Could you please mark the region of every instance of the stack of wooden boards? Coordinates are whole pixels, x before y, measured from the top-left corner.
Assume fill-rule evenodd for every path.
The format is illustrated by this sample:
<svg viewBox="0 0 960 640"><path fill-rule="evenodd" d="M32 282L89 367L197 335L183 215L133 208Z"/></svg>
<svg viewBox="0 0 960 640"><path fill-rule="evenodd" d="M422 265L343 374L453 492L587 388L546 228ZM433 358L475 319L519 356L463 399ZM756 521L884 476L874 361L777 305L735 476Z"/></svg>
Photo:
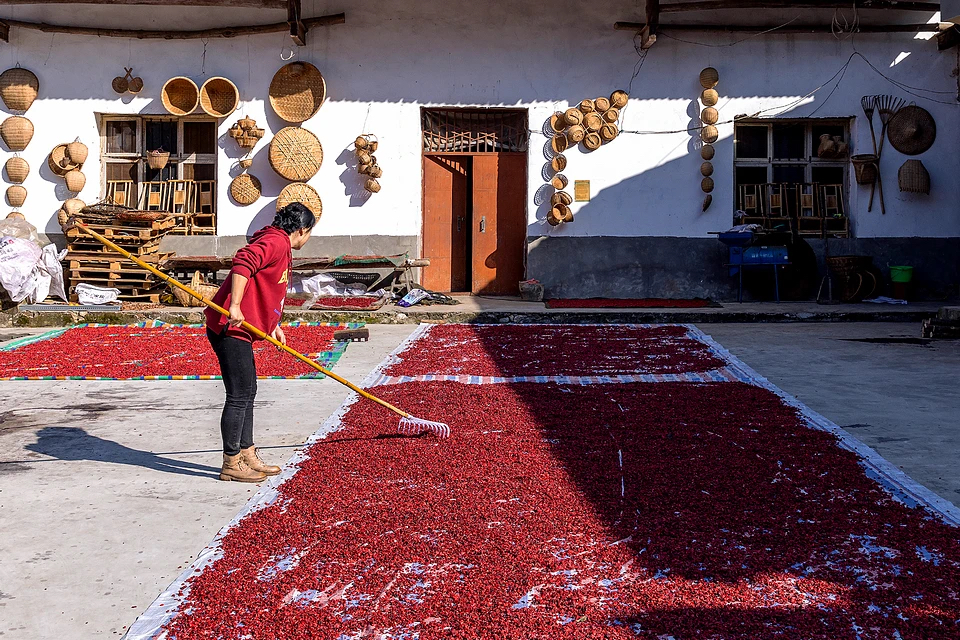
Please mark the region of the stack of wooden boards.
<svg viewBox="0 0 960 640"><path fill-rule="evenodd" d="M65 258L66 271L70 281L71 301L77 301L72 288L82 282L90 285L119 289L121 300L157 303L166 290L166 286L150 273L100 243L76 226L65 228L68 252ZM161 240L177 224L174 216L154 220L118 220L113 223L88 223L89 228L105 237L142 260L154 264L169 256L159 252Z"/></svg>

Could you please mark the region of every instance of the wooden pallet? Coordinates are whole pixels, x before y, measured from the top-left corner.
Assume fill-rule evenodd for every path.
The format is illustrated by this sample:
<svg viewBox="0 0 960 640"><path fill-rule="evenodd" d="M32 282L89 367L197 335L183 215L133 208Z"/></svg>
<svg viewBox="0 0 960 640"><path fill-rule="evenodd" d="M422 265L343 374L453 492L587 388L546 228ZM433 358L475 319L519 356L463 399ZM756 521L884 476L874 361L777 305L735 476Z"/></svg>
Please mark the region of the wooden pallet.
<svg viewBox="0 0 960 640"><path fill-rule="evenodd" d="M141 241L146 241L161 237L165 232L147 228L106 226L101 228L94 228L93 225L89 225L91 229L106 238L115 241L113 242L138 240ZM92 240L93 238L83 230L78 227L67 228L65 232L66 237L72 239L81 238Z"/></svg>
<svg viewBox="0 0 960 640"><path fill-rule="evenodd" d="M111 254L101 253L88 256L82 253L71 252L66 256L64 262L67 269L74 270L88 267L107 270L132 269L139 269L133 262L115 253ZM136 256L141 260L155 266L175 255L171 253L155 253L146 255Z"/></svg>
<svg viewBox="0 0 960 640"><path fill-rule="evenodd" d="M121 293L118 297L120 300L132 302L146 302L156 304L160 303L161 297L165 295L165 291L157 291L137 295L133 295L125 293ZM75 294L70 294L69 297L71 302L78 302L78 296Z"/></svg>
<svg viewBox="0 0 960 640"><path fill-rule="evenodd" d="M67 245L68 254L66 259L74 259L74 257L86 257L95 258L105 256L110 256L113 260L118 256L117 252L103 245L98 244L78 243L74 242ZM159 253L160 240L150 243L132 247L128 246L124 248L132 254L138 257Z"/></svg>
<svg viewBox="0 0 960 640"><path fill-rule="evenodd" d="M157 278L151 273L141 269L105 270L86 267L82 267L78 269L70 269L69 274L71 281L79 281L91 283L108 280L113 281L147 281L158 282Z"/></svg>

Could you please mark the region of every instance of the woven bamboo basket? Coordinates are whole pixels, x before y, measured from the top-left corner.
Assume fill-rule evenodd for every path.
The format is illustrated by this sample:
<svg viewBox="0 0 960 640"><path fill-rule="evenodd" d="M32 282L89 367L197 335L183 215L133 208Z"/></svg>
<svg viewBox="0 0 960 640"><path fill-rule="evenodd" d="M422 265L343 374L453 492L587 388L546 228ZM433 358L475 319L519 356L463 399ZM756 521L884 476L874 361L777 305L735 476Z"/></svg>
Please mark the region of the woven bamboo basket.
<svg viewBox="0 0 960 640"><path fill-rule="evenodd" d="M381 168L377 165L371 165L365 174L375 179L381 178L383 173Z"/></svg>
<svg viewBox="0 0 960 640"><path fill-rule="evenodd" d="M878 157L873 154L859 154L851 157L850 160L854 167L856 183L863 185L870 185L875 183L878 175Z"/></svg>
<svg viewBox="0 0 960 640"><path fill-rule="evenodd" d="M9 205L16 208L23 206L24 203L27 196L27 189L21 185L11 185L6 191L6 197Z"/></svg>
<svg viewBox="0 0 960 640"><path fill-rule="evenodd" d="M129 81L127 89L130 93L137 94L143 89L144 84L142 78L138 77L134 77Z"/></svg>
<svg viewBox="0 0 960 640"><path fill-rule="evenodd" d="M571 143L576 144L583 140L586 134L586 131L582 125L575 125L570 127L567 131L567 137Z"/></svg>
<svg viewBox="0 0 960 640"><path fill-rule="evenodd" d="M602 113L602 119L607 123L616 123L619 119L620 111L616 108L612 107Z"/></svg>
<svg viewBox="0 0 960 640"><path fill-rule="evenodd" d="M280 68L271 81L268 93L271 106L282 119L289 122L302 122L309 119L318 112L326 98L326 85L324 77L317 67L307 62L293 62Z"/></svg>
<svg viewBox="0 0 960 640"><path fill-rule="evenodd" d="M119 94L123 94L127 92L129 88L129 82L125 76L117 76L111 81L111 86L114 91Z"/></svg>
<svg viewBox="0 0 960 640"><path fill-rule="evenodd" d="M567 164L567 160L565 156L560 153L551 160L551 168L556 172L562 171L566 168Z"/></svg>
<svg viewBox="0 0 960 640"><path fill-rule="evenodd" d="M708 161L712 160L715 156L715 147L710 144L706 144L701 147L700 154L702 159Z"/></svg>
<svg viewBox="0 0 960 640"><path fill-rule="evenodd" d="M370 144L369 145L368 150L371 154L376 152L378 148L378 142L377 140L373 140L368 143Z"/></svg>
<svg viewBox="0 0 960 640"><path fill-rule="evenodd" d="M230 193L232 198L239 204L243 206L247 206L252 204L260 198L262 193L262 186L258 178L252 175L244 173L233 179L230 186Z"/></svg>
<svg viewBox="0 0 960 640"><path fill-rule="evenodd" d="M16 219L25 220L25 216L22 213L15 211L9 213L6 217L6 219Z"/></svg>
<svg viewBox="0 0 960 640"><path fill-rule="evenodd" d="M710 125L714 125L718 122L719 118L718 110L712 107L707 107L701 111L701 119L704 124Z"/></svg>
<svg viewBox="0 0 960 640"><path fill-rule="evenodd" d="M714 185L714 180L710 177L704 177L701 182L701 190L705 193L711 193L714 189L715 183Z"/></svg>
<svg viewBox="0 0 960 640"><path fill-rule="evenodd" d="M57 220L61 227L65 227L69 221L69 215L62 206L57 212Z"/></svg>
<svg viewBox="0 0 960 640"><path fill-rule="evenodd" d="M584 99L579 103L578 108L583 114L591 113L591 112L595 111L594 101L590 99Z"/></svg>
<svg viewBox="0 0 960 640"><path fill-rule="evenodd" d="M564 113L564 118L566 125L570 126L582 124L581 123L584 117L584 115L579 109L575 108L568 108Z"/></svg>
<svg viewBox="0 0 960 640"><path fill-rule="evenodd" d="M256 121L248 116L250 115L245 115L244 117L239 119L236 124L238 126L243 130L247 130L252 129L256 127Z"/></svg>
<svg viewBox="0 0 960 640"><path fill-rule="evenodd" d="M569 181L565 175L557 173L552 179L550 184L559 191L564 189L568 185Z"/></svg>
<svg viewBox="0 0 960 640"><path fill-rule="evenodd" d="M364 150L359 150L355 152L359 165L372 165L372 155Z"/></svg>
<svg viewBox="0 0 960 640"><path fill-rule="evenodd" d="M555 206L559 204L569 205L573 202L573 198L570 194L564 191L556 191L551 197L551 206Z"/></svg>
<svg viewBox="0 0 960 640"><path fill-rule="evenodd" d="M77 139L77 140L66 145L65 150L66 157L74 164L78 166L82 166L88 156L88 147Z"/></svg>
<svg viewBox="0 0 960 640"><path fill-rule="evenodd" d="M711 176L714 171L714 165L710 162L702 162L700 169L702 176L707 177Z"/></svg>
<svg viewBox="0 0 960 640"><path fill-rule="evenodd" d="M548 212L546 219L548 223L552 226L557 226L561 224L562 220L559 216L561 215L560 210L554 207Z"/></svg>
<svg viewBox="0 0 960 640"><path fill-rule="evenodd" d="M376 179L372 178L368 178L364 184L364 189L371 193L378 193L381 189L381 185Z"/></svg>
<svg viewBox="0 0 960 640"><path fill-rule="evenodd" d="M719 73L714 67L707 67L700 72L699 79L701 86L705 89L712 89L719 83Z"/></svg>
<svg viewBox="0 0 960 640"><path fill-rule="evenodd" d="M165 109L170 113L176 116L184 116L190 114L197 108L200 99L199 90L195 82L189 78L180 76L169 79L163 86L161 92L161 101Z"/></svg>
<svg viewBox="0 0 960 640"><path fill-rule="evenodd" d="M48 159L48 165L55 174L62 177L69 171L74 169L78 169L80 165L74 163L66 156L66 144L59 144L51 152Z"/></svg>
<svg viewBox="0 0 960 640"><path fill-rule="evenodd" d="M202 84L199 93L199 103L202 110L207 114L216 118L223 118L232 114L238 108L240 99L239 92L235 84L227 78L221 77L211 77Z"/></svg>
<svg viewBox="0 0 960 640"><path fill-rule="evenodd" d="M252 166L253 162L253 158L244 158L238 161L238 166L242 169L247 169Z"/></svg>
<svg viewBox="0 0 960 640"><path fill-rule="evenodd" d="M0 125L0 135L10 151L24 151L32 139L34 132L34 127L32 122L25 117L16 115L8 118Z"/></svg>
<svg viewBox="0 0 960 640"><path fill-rule="evenodd" d="M299 202L303 204L312 211L317 219L321 218L322 210L322 203L318 194L314 188L304 183L294 183L286 186L279 195L277 202L277 211L279 211L292 202Z"/></svg>
<svg viewBox="0 0 960 640"><path fill-rule="evenodd" d="M15 184L23 183L29 174L30 168L26 160L20 157L12 157L6 161L5 166L8 179Z"/></svg>
<svg viewBox="0 0 960 640"><path fill-rule="evenodd" d="M611 103L608 97L599 97L594 100L594 104L596 111L601 113L607 111L611 107Z"/></svg>
<svg viewBox="0 0 960 640"><path fill-rule="evenodd" d="M602 144L602 139L598 133L594 132L588 133L583 142L584 146L591 151L598 149Z"/></svg>
<svg viewBox="0 0 960 640"><path fill-rule="evenodd" d="M702 211L705 212L711 206L713 199L712 195L709 194L704 197L702 204Z"/></svg>
<svg viewBox="0 0 960 640"><path fill-rule="evenodd" d="M251 132L244 132L240 137L236 138L238 145L241 149L249 150L254 148L259 141L260 138L251 134Z"/></svg>
<svg viewBox="0 0 960 640"><path fill-rule="evenodd" d="M562 112L555 112L552 116L551 114L549 121L551 130L556 133L562 132L566 128L565 114Z"/></svg>
<svg viewBox="0 0 960 640"><path fill-rule="evenodd" d="M603 119L599 113L594 112L586 115L583 120L583 125L589 132L598 132L603 124Z"/></svg>
<svg viewBox="0 0 960 640"><path fill-rule="evenodd" d="M604 143L614 140L619 134L619 130L616 124L610 123L606 123L600 128L599 135Z"/></svg>
<svg viewBox="0 0 960 640"><path fill-rule="evenodd" d="M76 193L82 191L86 181L85 175L79 169L74 169L67 172L64 177L66 186L69 191Z"/></svg>
<svg viewBox="0 0 960 640"><path fill-rule="evenodd" d="M270 143L269 158L271 166L277 174L290 181L301 182L307 181L319 171L323 160L323 150L319 140L312 132L300 127L286 127L277 133Z"/></svg>
<svg viewBox="0 0 960 640"><path fill-rule="evenodd" d="M920 160L916 159L908 159L900 168L898 172L898 182L900 191L927 194L931 192L930 175Z"/></svg>
<svg viewBox="0 0 960 640"><path fill-rule="evenodd" d="M559 133L552 138L551 143L551 147L554 152L558 154L563 153L569 147L569 142L565 134Z"/></svg>
<svg viewBox="0 0 960 640"><path fill-rule="evenodd" d="M717 141L719 134L717 127L713 125L705 125L701 130L701 137L702 141L706 143L711 144Z"/></svg>
<svg viewBox="0 0 960 640"><path fill-rule="evenodd" d="M36 75L24 68L16 67L5 70L0 76L0 97L10 111L27 111L38 96L39 88L39 81Z"/></svg>
<svg viewBox="0 0 960 640"><path fill-rule="evenodd" d="M713 107L718 103L719 99L719 95L717 91L713 89L704 89L701 94L700 99L702 103L705 107Z"/></svg>
<svg viewBox="0 0 960 640"><path fill-rule="evenodd" d="M200 272L196 271L191 279L190 288L208 300L214 297L219 290L219 286L207 283ZM191 295L172 285L168 285L173 295L180 305L186 307L198 307L202 306L202 302Z"/></svg>
<svg viewBox="0 0 960 640"><path fill-rule="evenodd" d="M615 90L610 96L609 101L612 108L621 109L627 105L629 97L628 92L621 90Z"/></svg>
<svg viewBox="0 0 960 640"><path fill-rule="evenodd" d="M156 170L162 170L168 164L170 153L159 149L157 150L149 151L147 154L147 163L150 168Z"/></svg>
<svg viewBox="0 0 960 640"><path fill-rule="evenodd" d="M369 142L366 137L362 136L358 136L355 140L354 144L357 151L364 150L369 146Z"/></svg>
<svg viewBox="0 0 960 640"><path fill-rule="evenodd" d="M86 205L82 200L75 198L70 198L63 203L62 208L71 217L79 215L82 210Z"/></svg>
<svg viewBox="0 0 960 640"><path fill-rule="evenodd" d="M572 221L573 215L569 206L564 204L559 204L552 206L551 215L560 222Z"/></svg>

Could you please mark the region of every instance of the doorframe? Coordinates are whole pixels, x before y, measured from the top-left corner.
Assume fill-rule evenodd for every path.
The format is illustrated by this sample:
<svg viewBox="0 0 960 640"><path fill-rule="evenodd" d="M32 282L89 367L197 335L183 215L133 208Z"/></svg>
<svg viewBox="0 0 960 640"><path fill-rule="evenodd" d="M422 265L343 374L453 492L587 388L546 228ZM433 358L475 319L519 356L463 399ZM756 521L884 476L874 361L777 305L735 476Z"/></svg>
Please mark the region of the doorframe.
<svg viewBox="0 0 960 640"><path fill-rule="evenodd" d="M423 135L423 116L425 111L438 110L456 112L503 112L522 113L525 127L529 133L529 107L498 107L470 106L450 107L439 105L430 106L421 106L419 113L420 149L421 153L419 166L421 175L420 219L421 223L417 244L420 257L424 257L424 231L426 223L425 216L425 191L424 158L429 157L458 156L468 156L473 157L490 155L497 156L502 154L523 154L526 158L525 169L525 193L523 209L524 230L529 226L529 189L530 145L528 136L527 143L527 150L523 152L432 152L424 151ZM524 277L527 277L527 263L529 244L529 235L525 231L523 243L522 265ZM471 291L456 295L478 295L473 293L471 283ZM421 268L420 281L422 282L423 276Z"/></svg>

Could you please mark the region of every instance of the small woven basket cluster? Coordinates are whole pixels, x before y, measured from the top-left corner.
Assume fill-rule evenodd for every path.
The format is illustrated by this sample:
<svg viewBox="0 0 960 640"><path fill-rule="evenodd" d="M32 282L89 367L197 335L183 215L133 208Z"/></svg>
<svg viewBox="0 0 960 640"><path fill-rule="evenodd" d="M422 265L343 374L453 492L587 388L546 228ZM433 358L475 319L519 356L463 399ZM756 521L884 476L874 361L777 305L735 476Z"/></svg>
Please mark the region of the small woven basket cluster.
<svg viewBox="0 0 960 640"><path fill-rule="evenodd" d="M706 193L702 205L702 211L706 211L712 203L712 195L715 185L712 175L714 171L712 160L715 155L715 148L713 144L719 139L719 132L717 126L719 115L716 105L719 100L719 95L715 88L719 82L719 73L714 67L707 67L700 72L699 79L700 84L703 89L700 95L700 101L703 106L700 116L701 123L700 137L703 144L700 150L700 154L703 161L700 167L701 182L700 187L702 192Z"/></svg>
<svg viewBox="0 0 960 640"><path fill-rule="evenodd" d="M365 190L371 193L376 193L380 191L381 186L378 180L382 175L382 170L378 164L374 154L378 148L378 140L376 136L372 134L362 134L355 139L355 153L358 163L357 167L359 174L368 176L364 183Z"/></svg>

